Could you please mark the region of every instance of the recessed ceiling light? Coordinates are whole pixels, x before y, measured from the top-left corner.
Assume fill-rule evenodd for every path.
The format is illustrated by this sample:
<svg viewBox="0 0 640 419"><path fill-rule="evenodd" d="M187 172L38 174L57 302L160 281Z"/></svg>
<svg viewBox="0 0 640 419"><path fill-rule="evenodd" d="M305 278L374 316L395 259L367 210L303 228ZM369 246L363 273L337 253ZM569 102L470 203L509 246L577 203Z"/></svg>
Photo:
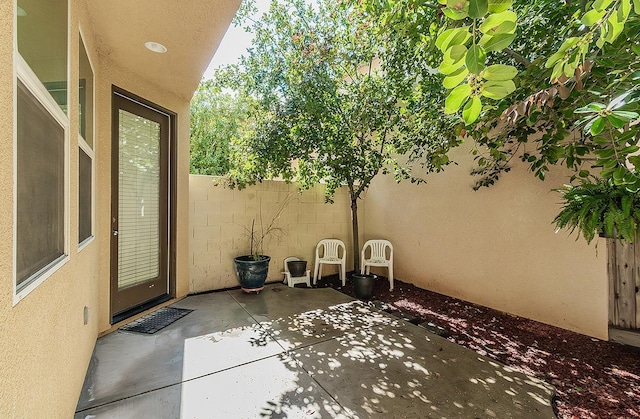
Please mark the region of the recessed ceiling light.
<svg viewBox="0 0 640 419"><path fill-rule="evenodd" d="M27 16L27 12L22 8L23 7L17 6L17 16L22 17Z"/></svg>
<svg viewBox="0 0 640 419"><path fill-rule="evenodd" d="M151 51L158 53L165 53L167 52L167 48L163 45L157 42L149 41L150 42L145 42L145 47Z"/></svg>

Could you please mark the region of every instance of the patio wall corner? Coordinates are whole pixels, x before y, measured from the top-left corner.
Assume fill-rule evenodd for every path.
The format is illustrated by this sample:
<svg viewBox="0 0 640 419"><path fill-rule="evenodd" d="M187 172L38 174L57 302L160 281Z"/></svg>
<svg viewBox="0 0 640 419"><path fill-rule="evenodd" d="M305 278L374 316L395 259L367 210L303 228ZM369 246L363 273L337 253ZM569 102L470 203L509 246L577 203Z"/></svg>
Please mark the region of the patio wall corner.
<svg viewBox="0 0 640 419"><path fill-rule="evenodd" d="M468 147L462 147L452 156L460 165L447 167L443 173L429 175L427 184L419 185L406 183L396 184L389 176L375 179L367 196L367 210L365 220L366 238L383 238L391 240L394 245L394 266L397 278L423 288L602 339L607 339L608 309L607 252L604 240L589 245L564 231L555 233L552 221L559 210L558 197L552 190L566 182L568 174L557 168L548 173L546 182L536 180L524 164L518 163L493 186L475 192L471 189L475 180L469 175L473 162ZM412 216L398 217L398 213Z"/></svg>
<svg viewBox="0 0 640 419"><path fill-rule="evenodd" d="M348 251L347 266L352 266L353 260L351 253L351 224L350 209L346 190L340 189L333 204L324 204L324 187L320 185L309 190L300 192L297 186L280 181L267 181L241 190L231 189L216 185L212 176L190 175L189 182L190 225L189 230L190 250L190 293L197 293L238 286L233 259L237 256L249 253L248 229L254 218L259 224L259 215L262 210L264 223L269 222L287 196L291 197L276 225L282 229L281 233L272 236L265 244L265 253L271 256L268 282L282 281L283 259L289 256L296 256L308 261L307 268L313 270L315 247L319 240L325 238L338 238L344 241ZM323 274L329 275L338 271L330 266L325 268Z"/></svg>

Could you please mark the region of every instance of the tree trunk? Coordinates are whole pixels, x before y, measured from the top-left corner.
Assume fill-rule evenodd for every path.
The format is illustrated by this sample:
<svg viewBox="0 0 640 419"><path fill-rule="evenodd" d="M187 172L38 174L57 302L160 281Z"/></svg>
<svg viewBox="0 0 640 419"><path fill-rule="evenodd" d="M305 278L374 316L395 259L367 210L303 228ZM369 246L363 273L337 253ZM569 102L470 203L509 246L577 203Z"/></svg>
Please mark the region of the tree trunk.
<svg viewBox="0 0 640 419"><path fill-rule="evenodd" d="M359 272L359 243L358 224L357 201L357 196L355 199L352 195L351 200L352 224L353 244L354 266L354 271Z"/></svg>

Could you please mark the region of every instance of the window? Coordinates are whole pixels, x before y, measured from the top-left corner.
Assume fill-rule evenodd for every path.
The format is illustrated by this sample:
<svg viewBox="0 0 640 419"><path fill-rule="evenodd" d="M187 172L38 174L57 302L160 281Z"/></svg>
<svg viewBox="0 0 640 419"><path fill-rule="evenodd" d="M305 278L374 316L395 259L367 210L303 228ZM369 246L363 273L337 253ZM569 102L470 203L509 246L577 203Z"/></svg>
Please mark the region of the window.
<svg viewBox="0 0 640 419"><path fill-rule="evenodd" d="M78 106L79 118L78 189L78 241L80 249L87 245L93 237L94 200L93 195L94 163L93 140L93 73L81 35L79 41L79 79L78 83L79 93L79 102Z"/></svg>
<svg viewBox="0 0 640 419"><path fill-rule="evenodd" d="M80 35L79 44L79 120L80 118L79 131L80 135L89 147L93 150L93 108L94 80L93 72L82 37Z"/></svg>
<svg viewBox="0 0 640 419"><path fill-rule="evenodd" d="M15 55L17 74L16 79L15 140L15 198L14 203L15 235L15 304L68 260L68 172L69 168L67 66L68 57L67 38L68 25L67 20L68 7L67 0L17 0L17 44L19 53Z"/></svg>
<svg viewBox="0 0 640 419"><path fill-rule="evenodd" d="M17 153L16 166L17 182L16 221L16 290L21 290L50 266L58 262L65 254L65 147L66 139L64 127L60 123L19 79L17 85Z"/></svg>
<svg viewBox="0 0 640 419"><path fill-rule="evenodd" d="M89 239L93 237L92 229L93 221L92 201L93 191L93 175L92 170L93 164L93 160L83 147L79 147L79 166L78 170L79 176L78 197L79 201L78 218L78 231L79 235L78 239L80 244L84 244Z"/></svg>
<svg viewBox="0 0 640 419"><path fill-rule="evenodd" d="M68 8L67 0L18 0L17 35L18 51L33 72L48 90L56 102L65 113L67 109L67 19Z"/></svg>

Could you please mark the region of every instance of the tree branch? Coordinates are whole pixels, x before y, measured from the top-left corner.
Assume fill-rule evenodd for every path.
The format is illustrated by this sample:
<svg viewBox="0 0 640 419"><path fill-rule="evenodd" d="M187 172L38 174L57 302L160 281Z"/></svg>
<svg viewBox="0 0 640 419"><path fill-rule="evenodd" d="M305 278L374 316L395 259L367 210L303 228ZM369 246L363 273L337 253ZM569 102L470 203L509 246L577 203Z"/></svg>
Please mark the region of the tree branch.
<svg viewBox="0 0 640 419"><path fill-rule="evenodd" d="M506 48L502 50L505 53L515 60L517 62L521 64L526 67L528 67L531 63L530 61L523 56L509 48Z"/></svg>

